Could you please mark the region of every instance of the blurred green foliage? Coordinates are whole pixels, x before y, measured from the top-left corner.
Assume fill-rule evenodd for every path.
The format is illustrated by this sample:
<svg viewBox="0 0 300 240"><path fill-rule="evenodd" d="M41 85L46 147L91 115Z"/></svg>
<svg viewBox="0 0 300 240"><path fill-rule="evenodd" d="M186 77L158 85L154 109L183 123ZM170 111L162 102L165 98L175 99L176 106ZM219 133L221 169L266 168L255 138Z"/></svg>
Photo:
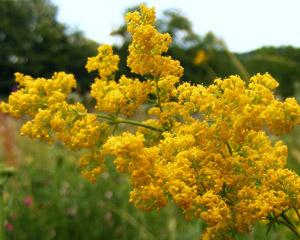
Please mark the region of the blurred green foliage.
<svg viewBox="0 0 300 240"><path fill-rule="evenodd" d="M299 87L300 81L300 49L289 46L284 47L265 47L243 54L238 54L241 61L247 69L251 75L252 75L258 72L268 72L280 82L279 93L284 97L290 96L294 96Z"/></svg>
<svg viewBox="0 0 300 240"><path fill-rule="evenodd" d="M90 183L80 176L78 163L79 154L66 150L63 146L56 144L50 146L45 143L35 141L22 137L17 137L15 145L19 158L19 163L16 167L15 175L9 180L4 194L6 218L5 231L7 240L52 240L66 240L70 239L79 240L83 239L94 240L98 239L149 240L184 240L199 239L204 223L198 220L186 221L178 208L171 203L160 211L144 212L135 208L128 203L130 184L126 175L117 173L111 159L106 159L107 172L101 174L95 184ZM256 224L255 231L243 236L236 236L237 240L247 240L257 239L276 240L281 239L290 240L294 239L287 229L281 227L266 235L266 226L262 224ZM289 145L291 154L289 160L289 165L300 172L300 154L297 150L299 144L300 128L291 135L286 136L285 140ZM3 161L4 153L0 144L0 161ZM16 136L16 127L11 129ZM4 136L0 136L1 142Z"/></svg>
<svg viewBox="0 0 300 240"><path fill-rule="evenodd" d="M14 83L12 79L15 72L21 72L38 77L50 77L54 71L73 72L78 80L81 92L88 91L92 76L88 76L84 67L88 56L96 55L97 43L84 37L80 31L71 31L56 19L57 9L49 0L0 0L0 14L2 18L0 22L0 94L5 96L12 88ZM189 19L176 10L166 10L157 23L159 31L171 33L173 42L169 50L169 54L180 61L185 70L183 81L205 84L210 84L217 77L225 77L233 74L237 74L247 81L250 76L259 72L264 73L269 71L280 83L278 93L284 97L293 96L300 83L300 49L292 47L266 47L252 51L248 53L234 54L230 52L223 41L211 33L201 36L195 32ZM122 38L122 44L114 47L121 58L119 76L123 73L133 77L126 65L127 50L130 38L126 30L126 26L122 25L111 34ZM198 51L205 51L207 59L199 64L193 63ZM131 11L137 8L133 7L125 11Z"/></svg>
<svg viewBox="0 0 300 240"><path fill-rule="evenodd" d="M230 75L239 74L246 82L252 74L261 73L269 72L280 84L278 94L286 97L295 95L295 89L299 87L300 81L300 49L289 46L285 47L265 47L246 53L232 53L227 47L225 43L214 34L210 32L203 37L193 31L192 24L189 19L176 10L166 10L157 23L158 29L162 32L167 32L171 34L173 38L173 42L169 50L170 55L174 58L179 60L184 68L184 76L181 80L196 83L200 83L205 85L211 84L216 77L224 78ZM122 25L111 34L123 38L123 45L117 47L117 51L121 58L121 69L120 74L128 74L129 70L126 66L126 57L128 54L127 50L130 38L126 30L126 26ZM207 59L198 65L194 64L194 60L197 54L201 50L207 54ZM124 11L127 12L137 9L137 6Z"/></svg>
<svg viewBox="0 0 300 240"><path fill-rule="evenodd" d="M80 81L87 78L87 74L84 68L87 56L95 55L97 43L84 37L82 33L78 31L70 32L66 26L58 22L56 18L57 9L47 0L0 0L0 17L1 15L0 27L0 94L7 94L13 86L14 82L13 80L15 72L21 72L38 77L42 76L49 77L56 71L65 71L74 73ZM89 84L86 80L82 87L86 90Z"/></svg>

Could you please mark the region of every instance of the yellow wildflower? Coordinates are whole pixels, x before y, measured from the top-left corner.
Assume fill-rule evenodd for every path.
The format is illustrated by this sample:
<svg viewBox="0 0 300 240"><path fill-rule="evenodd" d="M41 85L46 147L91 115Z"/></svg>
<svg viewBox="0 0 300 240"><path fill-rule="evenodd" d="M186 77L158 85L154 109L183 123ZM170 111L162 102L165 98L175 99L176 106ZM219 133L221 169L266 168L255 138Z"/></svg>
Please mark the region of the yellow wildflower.
<svg viewBox="0 0 300 240"><path fill-rule="evenodd" d="M207 60L207 53L203 50L202 49L198 51L195 58L194 57L194 61L193 61L195 65L199 65Z"/></svg>

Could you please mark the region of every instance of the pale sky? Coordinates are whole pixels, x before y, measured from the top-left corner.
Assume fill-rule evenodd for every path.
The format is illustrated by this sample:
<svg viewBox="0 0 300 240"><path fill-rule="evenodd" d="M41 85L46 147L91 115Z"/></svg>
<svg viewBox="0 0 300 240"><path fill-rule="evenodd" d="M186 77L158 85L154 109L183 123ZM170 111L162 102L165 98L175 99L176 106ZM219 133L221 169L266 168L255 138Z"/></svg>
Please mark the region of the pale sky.
<svg viewBox="0 0 300 240"><path fill-rule="evenodd" d="M155 6L158 16L161 16L163 11L171 8L180 10L193 24L193 28L195 32L203 36L207 32L211 31L224 40L231 50L237 52L246 52L264 46L271 46L292 45L296 47L300 47L300 0L143 0L51 0L58 8L58 20L66 24L72 28L83 31L86 36L100 43L107 43L111 44L119 41L116 38L109 36L110 32L118 27L124 22L123 15L126 8L131 7L143 2L150 6Z"/></svg>

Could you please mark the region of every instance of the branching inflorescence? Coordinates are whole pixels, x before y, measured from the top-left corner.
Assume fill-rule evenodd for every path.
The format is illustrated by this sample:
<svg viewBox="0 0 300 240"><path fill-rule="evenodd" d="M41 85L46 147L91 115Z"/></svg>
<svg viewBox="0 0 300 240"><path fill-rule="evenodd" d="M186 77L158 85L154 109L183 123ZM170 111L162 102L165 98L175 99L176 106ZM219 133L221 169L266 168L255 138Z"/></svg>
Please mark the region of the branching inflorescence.
<svg viewBox="0 0 300 240"><path fill-rule="evenodd" d="M97 56L89 58L86 67L88 71L98 71L98 75L91 87L91 96L96 100L95 111L89 111L80 103L70 104L67 97L76 86L75 76L63 72L55 73L51 79L38 78L36 79L16 72L16 80L19 84L19 89L11 94L7 103L1 102L1 111L17 117L25 115L32 118L21 127L21 134L51 142L60 141L73 150L86 149L80 160L83 171L83 176L94 183L98 174L105 170L104 158L109 155L114 156L114 162L118 171L129 174L131 182L130 202L142 210L161 209L171 200L181 208L187 219L202 218L208 226L201 239L233 239L235 233L243 233L249 231L256 221L271 219L284 224L297 234L296 229L289 222L285 213L288 209L300 209L300 177L290 170L286 169L287 147L282 141L276 141L269 135L282 135L300 123L300 107L294 98L289 98L284 101L277 99L272 92L279 84L268 74L258 74L252 77L247 85L239 76L231 76L225 79L217 79L208 87L186 83L179 83L184 71L179 62L165 55L171 42L171 35L159 33L155 27L155 10L142 5L139 11L128 13L126 17L128 30L132 37L127 64L133 73L143 76L143 81L123 76L116 81L115 73L118 69L119 57L114 54L111 46L105 45L99 47ZM136 121L133 117L134 113L147 103L149 107L146 121ZM133 127L115 130L120 124Z"/></svg>

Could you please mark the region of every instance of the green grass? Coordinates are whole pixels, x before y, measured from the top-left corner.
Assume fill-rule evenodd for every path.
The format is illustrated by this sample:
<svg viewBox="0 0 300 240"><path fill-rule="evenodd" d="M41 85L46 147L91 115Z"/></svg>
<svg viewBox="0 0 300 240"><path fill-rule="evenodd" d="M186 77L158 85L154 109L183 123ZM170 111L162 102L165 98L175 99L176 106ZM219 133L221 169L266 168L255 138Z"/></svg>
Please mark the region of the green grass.
<svg viewBox="0 0 300 240"><path fill-rule="evenodd" d="M91 184L81 177L76 161L78 157L76 153L71 152L58 145L52 146L22 138L19 144L21 159L21 163L14 177L10 180L6 190L6 210L8 217L8 222L13 225L13 231L6 231L7 239L14 239L18 240L27 239L33 240L48 239L147 239L197 239L201 232L201 224L197 221L186 222L176 207L171 205L158 212L142 212L128 203L129 185L126 176L116 173L112 163L108 160L108 172L100 175L96 184ZM23 201L30 196L33 200L32 205L26 206Z"/></svg>
<svg viewBox="0 0 300 240"><path fill-rule="evenodd" d="M125 240L155 240L186 240L199 239L204 225L200 220L186 221L178 208L171 204L159 211L146 212L136 209L127 202L130 189L126 175L121 175L115 172L114 167L111 160L107 159L108 172L101 174L96 184L91 184L81 177L77 164L78 154L67 150L58 144L52 146L25 138L18 137L17 145L20 163L14 176L10 180L6 189L5 197L7 222L13 226L13 230L6 230L7 240L48 240L52 239L59 240L75 239L102 240L118 239ZM280 228L266 236L266 227L261 224L257 224L255 231L245 236L237 236L236 239L242 240L267 239L265 240L293 239L284 228ZM285 137L285 141L291 146L292 150L297 153L299 130L298 128L293 134ZM290 155L289 165L299 171L300 168L296 153ZM29 206L24 203L24 198L31 199L33 203Z"/></svg>

